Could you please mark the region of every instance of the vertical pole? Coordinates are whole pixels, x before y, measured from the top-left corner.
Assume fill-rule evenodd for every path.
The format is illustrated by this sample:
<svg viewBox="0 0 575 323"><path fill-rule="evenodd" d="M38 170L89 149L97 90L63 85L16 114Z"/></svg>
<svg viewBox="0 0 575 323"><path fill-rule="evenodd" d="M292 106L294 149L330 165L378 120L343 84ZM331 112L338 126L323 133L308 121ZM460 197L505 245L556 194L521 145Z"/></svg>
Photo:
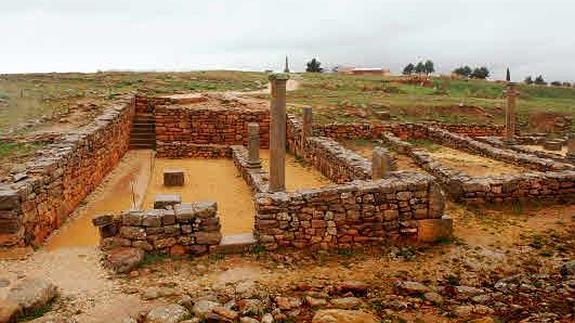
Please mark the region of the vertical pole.
<svg viewBox="0 0 575 323"><path fill-rule="evenodd" d="M567 146L567 156L566 154L567 159L571 161L575 161L575 133L571 133L568 135Z"/></svg>
<svg viewBox="0 0 575 323"><path fill-rule="evenodd" d="M517 92L516 94L514 83L510 82L509 81L506 93L507 95L506 120L506 124L505 141L509 143L513 143L514 142L516 123L515 109L516 105L516 100Z"/></svg>
<svg viewBox="0 0 575 323"><path fill-rule="evenodd" d="M391 169L391 161L388 152L385 148L381 147L375 147L373 151L372 160L372 179L375 180L385 178L388 174Z"/></svg>
<svg viewBox="0 0 575 323"><path fill-rule="evenodd" d="M270 149L270 191L274 192L285 191L285 165L286 143L286 125L287 121L286 110L286 85L290 75L284 74L273 74L269 77L271 84L272 93L271 110Z"/></svg>
<svg viewBox="0 0 575 323"><path fill-rule="evenodd" d="M303 110L303 114L302 135L302 141L301 145L302 145L301 149L303 150L305 146L306 137L307 138L313 136L313 119L312 108L310 107L304 107Z"/></svg>
<svg viewBox="0 0 575 323"><path fill-rule="evenodd" d="M260 140L259 135L259 123L248 123L248 168L261 168L261 161L259 157Z"/></svg>

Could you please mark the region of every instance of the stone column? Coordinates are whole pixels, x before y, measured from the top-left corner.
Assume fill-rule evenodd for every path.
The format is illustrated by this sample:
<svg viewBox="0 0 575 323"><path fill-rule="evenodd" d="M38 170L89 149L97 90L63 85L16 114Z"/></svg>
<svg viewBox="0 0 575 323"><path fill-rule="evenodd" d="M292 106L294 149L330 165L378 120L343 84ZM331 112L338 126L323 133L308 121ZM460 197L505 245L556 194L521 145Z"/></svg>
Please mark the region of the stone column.
<svg viewBox="0 0 575 323"><path fill-rule="evenodd" d="M509 81L506 93L507 95L507 101L505 126L506 126L505 138L504 138L507 143L513 143L514 141L516 126L516 117L515 113L516 101L517 93L515 89L515 84Z"/></svg>
<svg viewBox="0 0 575 323"><path fill-rule="evenodd" d="M259 137L259 123L248 123L247 128L248 126L248 168L261 168L261 161L259 157L260 140Z"/></svg>
<svg viewBox="0 0 575 323"><path fill-rule="evenodd" d="M303 110L303 114L302 135L302 149L305 142L305 139L309 137L313 136L312 109L311 107L304 107Z"/></svg>
<svg viewBox="0 0 575 323"><path fill-rule="evenodd" d="M389 155L387 149L380 147L375 147L373 151L372 158L372 179L375 180L385 178L391 170L391 160Z"/></svg>
<svg viewBox="0 0 575 323"><path fill-rule="evenodd" d="M286 85L290 75L284 74L272 74L269 78L271 84L272 94L270 113L271 111L270 140L270 182L269 189L273 192L285 191L285 165L286 143L286 125L287 121L286 108Z"/></svg>
<svg viewBox="0 0 575 323"><path fill-rule="evenodd" d="M567 146L567 156L566 154L567 159L572 160L570 161L575 161L575 133L571 133L568 135Z"/></svg>

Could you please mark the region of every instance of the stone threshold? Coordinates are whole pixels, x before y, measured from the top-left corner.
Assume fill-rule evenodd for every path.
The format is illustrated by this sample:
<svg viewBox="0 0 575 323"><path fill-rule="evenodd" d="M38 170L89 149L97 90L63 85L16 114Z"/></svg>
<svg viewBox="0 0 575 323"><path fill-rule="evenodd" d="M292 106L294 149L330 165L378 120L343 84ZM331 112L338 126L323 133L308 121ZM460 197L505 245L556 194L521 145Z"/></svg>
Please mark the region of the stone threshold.
<svg viewBox="0 0 575 323"><path fill-rule="evenodd" d="M253 233L241 233L243 234L224 235L219 245L213 246L211 251L216 253L227 254L236 254L246 252L251 250L257 243Z"/></svg>

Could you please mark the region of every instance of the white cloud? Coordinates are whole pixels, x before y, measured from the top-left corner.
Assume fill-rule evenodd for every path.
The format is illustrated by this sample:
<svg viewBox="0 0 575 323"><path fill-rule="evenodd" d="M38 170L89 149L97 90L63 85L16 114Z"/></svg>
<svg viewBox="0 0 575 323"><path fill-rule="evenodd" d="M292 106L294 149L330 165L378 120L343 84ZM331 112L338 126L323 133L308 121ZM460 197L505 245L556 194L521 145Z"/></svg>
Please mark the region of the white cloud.
<svg viewBox="0 0 575 323"><path fill-rule="evenodd" d="M461 64L488 65L496 77L503 77L505 67L509 65L515 78L521 79L528 74L545 74L549 80L575 80L575 66L567 63L575 51L575 39L572 35L572 16L575 12L575 4L568 0L487 1L483 0L385 0L306 0L212 0L208 1L174 0L4 0L0 5L0 27L3 32L0 45L0 72L94 71L100 69L179 69L234 68L261 70L272 67L281 69L284 54L289 54L294 68L300 71L311 56L317 56L325 64L354 64L366 66L386 66L397 72L407 63L429 58L434 60L440 71L448 71Z"/></svg>

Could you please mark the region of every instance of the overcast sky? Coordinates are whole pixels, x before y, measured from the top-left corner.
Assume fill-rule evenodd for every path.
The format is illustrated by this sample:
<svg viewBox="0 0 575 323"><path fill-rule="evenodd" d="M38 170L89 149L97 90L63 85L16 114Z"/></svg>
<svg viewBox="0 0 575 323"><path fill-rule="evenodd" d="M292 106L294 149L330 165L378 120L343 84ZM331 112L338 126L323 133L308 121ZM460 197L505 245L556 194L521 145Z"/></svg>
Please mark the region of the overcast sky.
<svg viewBox="0 0 575 323"><path fill-rule="evenodd" d="M248 70L281 69L285 55L289 55L293 70L303 70L307 60L316 56L326 67L339 64L366 67L387 67L398 73L407 63L427 59L434 60L438 72L446 72L461 64L488 66L496 78L503 78L505 66L510 65L514 80L521 80L527 75L543 74L547 80L575 81L575 7L575 0L326 0L4 0L0 0L0 73L71 71L89 72L114 69L157 70L236 69Z"/></svg>

